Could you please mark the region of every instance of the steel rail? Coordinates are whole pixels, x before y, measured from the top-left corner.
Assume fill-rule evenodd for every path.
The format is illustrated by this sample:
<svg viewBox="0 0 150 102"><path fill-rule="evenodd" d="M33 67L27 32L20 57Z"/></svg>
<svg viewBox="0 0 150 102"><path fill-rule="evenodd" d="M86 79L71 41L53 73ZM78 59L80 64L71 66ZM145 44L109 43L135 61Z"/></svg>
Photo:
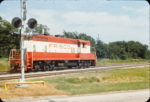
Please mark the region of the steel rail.
<svg viewBox="0 0 150 102"><path fill-rule="evenodd" d="M149 63L145 63L147 64L134 64L130 65L132 64L128 65L119 65L107 66L93 67L81 69L73 69L65 70L61 70L57 71L59 70L53 71L40 72L32 73L27 73L25 74L25 78L29 78L44 77L57 75L66 74L74 73L87 72L94 71L107 70L111 69L126 68L136 68L140 67L149 66ZM0 75L0 81L11 80L18 79L20 78L20 74L3 74L5 75Z"/></svg>

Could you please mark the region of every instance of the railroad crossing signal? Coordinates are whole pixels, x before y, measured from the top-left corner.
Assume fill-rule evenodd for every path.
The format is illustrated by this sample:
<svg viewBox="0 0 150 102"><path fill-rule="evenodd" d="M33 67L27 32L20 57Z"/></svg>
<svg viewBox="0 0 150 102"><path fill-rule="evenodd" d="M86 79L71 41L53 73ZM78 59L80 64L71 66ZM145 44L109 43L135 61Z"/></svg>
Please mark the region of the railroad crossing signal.
<svg viewBox="0 0 150 102"><path fill-rule="evenodd" d="M36 19L32 18L31 17L28 21L28 23L27 23L29 28L32 29L36 27L37 26L37 22Z"/></svg>
<svg viewBox="0 0 150 102"><path fill-rule="evenodd" d="M3 1L5 0L0 0L0 3Z"/></svg>
<svg viewBox="0 0 150 102"><path fill-rule="evenodd" d="M26 1L28 0L20 0L21 7L20 5L21 9L21 19L18 17L13 18L12 23L12 24L15 28L19 28L20 26L20 33L21 37L20 35L21 38L20 43L21 57L21 75L20 82L24 82L25 81L24 70L24 66L25 68L24 63L24 45L23 47L24 43L23 45L24 41L24 37L22 35L24 32L24 28L26 17L27 10L26 9ZM32 29L36 27L37 23L37 21L33 18L32 18L28 20L28 25L30 29Z"/></svg>
<svg viewBox="0 0 150 102"><path fill-rule="evenodd" d="M13 17L12 24L15 28L18 28L22 26L22 21L19 17L15 17L14 19Z"/></svg>
<svg viewBox="0 0 150 102"><path fill-rule="evenodd" d="M16 17L12 19L12 25L16 28L18 28L22 26L22 20L18 17ZM29 22L27 23L29 28L32 29L34 29L37 25L37 20L33 18L31 18L27 21Z"/></svg>

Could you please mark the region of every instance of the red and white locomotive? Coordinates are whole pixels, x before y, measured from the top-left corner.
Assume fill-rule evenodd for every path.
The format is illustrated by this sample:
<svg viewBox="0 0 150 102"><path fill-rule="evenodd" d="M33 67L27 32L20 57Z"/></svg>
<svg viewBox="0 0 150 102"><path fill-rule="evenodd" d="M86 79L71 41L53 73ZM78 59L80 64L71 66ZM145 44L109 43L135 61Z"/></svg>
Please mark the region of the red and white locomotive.
<svg viewBox="0 0 150 102"><path fill-rule="evenodd" d="M26 49L25 52L25 62L24 60L25 66L25 71L35 71L44 70L42 71L48 70L52 70L56 67L60 67L64 66L69 68L74 67L82 68L83 67L95 66L96 62L96 57L95 53L91 53L91 50L90 41L83 40L77 39L63 38L59 36L42 35L34 35L28 40L24 40L24 48ZM10 65L13 70L18 71L20 70L21 63L20 56L20 52L19 52L15 49L14 48L11 52L10 57Z"/></svg>

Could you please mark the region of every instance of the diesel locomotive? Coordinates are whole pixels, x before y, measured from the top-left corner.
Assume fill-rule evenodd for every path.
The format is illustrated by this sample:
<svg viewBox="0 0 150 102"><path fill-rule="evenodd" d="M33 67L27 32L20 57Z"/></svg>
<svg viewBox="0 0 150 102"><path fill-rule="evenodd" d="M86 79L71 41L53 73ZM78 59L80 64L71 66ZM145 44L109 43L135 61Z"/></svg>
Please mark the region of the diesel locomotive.
<svg viewBox="0 0 150 102"><path fill-rule="evenodd" d="M59 36L41 35L34 35L29 39L24 40L24 55L25 71L45 71L52 70L57 67L66 67L70 68L74 67L81 68L87 68L91 66L95 66L96 64L96 54L91 52L91 48L90 41L82 40L78 39L64 38ZM16 71L20 71L21 69L21 56L20 51L16 49L12 49L10 53L9 61L11 66L12 70Z"/></svg>

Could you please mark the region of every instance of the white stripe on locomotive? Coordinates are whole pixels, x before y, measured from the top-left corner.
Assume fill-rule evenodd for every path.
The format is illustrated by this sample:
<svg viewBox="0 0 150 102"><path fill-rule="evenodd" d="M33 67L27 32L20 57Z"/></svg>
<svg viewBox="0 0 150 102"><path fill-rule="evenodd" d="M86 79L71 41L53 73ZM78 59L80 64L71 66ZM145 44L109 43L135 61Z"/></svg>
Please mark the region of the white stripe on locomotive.
<svg viewBox="0 0 150 102"><path fill-rule="evenodd" d="M27 52L48 52L63 53L90 53L90 46L88 45L86 45L83 47L82 43L79 48L77 44L69 44L61 43L47 42L35 41L27 40L29 41L25 40L24 43L24 48L28 49L27 50Z"/></svg>

